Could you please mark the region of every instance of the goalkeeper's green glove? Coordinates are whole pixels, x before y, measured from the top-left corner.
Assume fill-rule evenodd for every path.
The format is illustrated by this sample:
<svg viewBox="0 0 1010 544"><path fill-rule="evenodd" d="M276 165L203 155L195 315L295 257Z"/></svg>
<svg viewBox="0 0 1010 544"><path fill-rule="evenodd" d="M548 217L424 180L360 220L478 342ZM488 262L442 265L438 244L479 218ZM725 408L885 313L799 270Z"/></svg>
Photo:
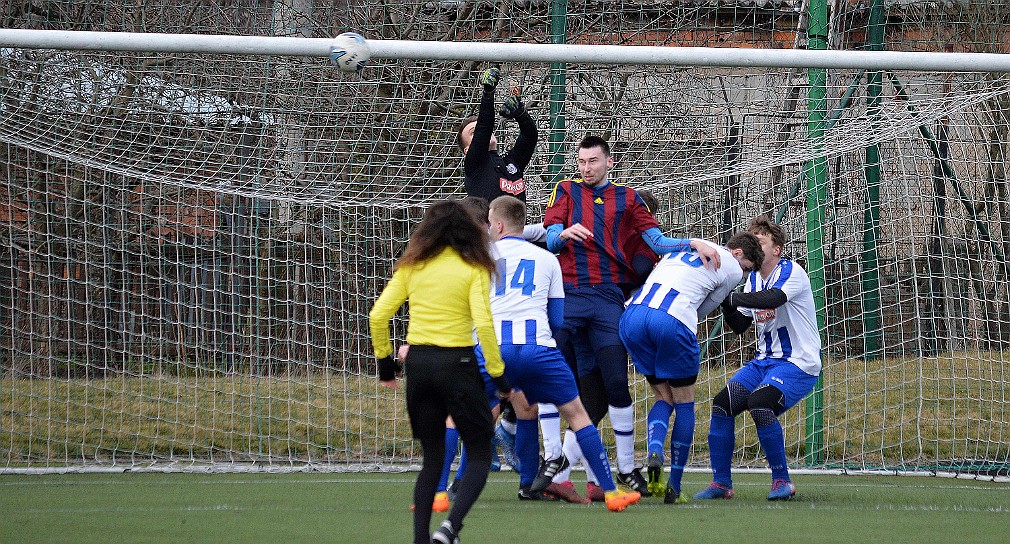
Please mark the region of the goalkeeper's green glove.
<svg viewBox="0 0 1010 544"><path fill-rule="evenodd" d="M509 96L503 103L499 111L499 114L506 119L515 120L525 112L525 108L519 96Z"/></svg>
<svg viewBox="0 0 1010 544"><path fill-rule="evenodd" d="M377 358L378 374L379 380L385 382L395 380L397 374L402 371L402 365L391 357L393 356L387 356L382 358Z"/></svg>
<svg viewBox="0 0 1010 544"><path fill-rule="evenodd" d="M480 82L483 86L485 91L493 91L498 85L500 78L500 71L496 68L488 68L481 73Z"/></svg>

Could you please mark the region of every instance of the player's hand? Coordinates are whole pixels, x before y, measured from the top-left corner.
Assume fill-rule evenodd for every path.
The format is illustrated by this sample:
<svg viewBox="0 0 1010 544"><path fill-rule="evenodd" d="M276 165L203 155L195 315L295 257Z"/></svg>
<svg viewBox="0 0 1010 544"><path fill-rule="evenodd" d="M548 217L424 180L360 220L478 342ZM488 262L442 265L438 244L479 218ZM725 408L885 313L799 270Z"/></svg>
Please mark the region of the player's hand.
<svg viewBox="0 0 1010 544"><path fill-rule="evenodd" d="M479 81L486 91L493 90L497 87L500 79L500 71L496 68L488 68L482 72Z"/></svg>
<svg viewBox="0 0 1010 544"><path fill-rule="evenodd" d="M592 231L587 228L580 223L576 223L561 232L558 236L563 240L575 240L583 243L586 239L594 237Z"/></svg>
<svg viewBox="0 0 1010 544"><path fill-rule="evenodd" d="M699 255L701 257L705 267L713 271L717 271L721 267L721 262L719 252L712 246L697 239L692 239L691 246Z"/></svg>
<svg viewBox="0 0 1010 544"><path fill-rule="evenodd" d="M513 96L508 97L503 103L498 113L504 118L512 120L515 120L525 112L525 108L519 96Z"/></svg>
<svg viewBox="0 0 1010 544"><path fill-rule="evenodd" d="M492 381L496 389L496 396L501 400L508 400L512 393L512 388L508 379L503 375L491 378Z"/></svg>
<svg viewBox="0 0 1010 544"><path fill-rule="evenodd" d="M396 388L396 377L402 370L402 366L390 356L379 358L377 358L378 376L381 384L387 387Z"/></svg>

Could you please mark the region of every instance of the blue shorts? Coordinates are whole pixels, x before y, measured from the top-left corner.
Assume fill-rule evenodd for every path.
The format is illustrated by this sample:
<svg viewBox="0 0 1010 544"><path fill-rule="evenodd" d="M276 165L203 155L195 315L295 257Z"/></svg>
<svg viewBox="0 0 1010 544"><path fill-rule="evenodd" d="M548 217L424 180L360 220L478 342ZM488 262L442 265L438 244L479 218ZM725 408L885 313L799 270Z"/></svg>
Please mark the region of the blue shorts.
<svg viewBox="0 0 1010 544"><path fill-rule="evenodd" d="M522 391L530 403L545 403L562 405L578 397L578 389L572 372L559 349L530 344L524 345L501 345L502 358L505 362L505 374L512 385Z"/></svg>
<svg viewBox="0 0 1010 544"><path fill-rule="evenodd" d="M696 335L686 326L666 312L641 305L630 305L620 320L620 336L630 355L637 371L644 375L664 379L692 378L698 375L700 366L700 348Z"/></svg>
<svg viewBox="0 0 1010 544"><path fill-rule="evenodd" d="M784 359L755 359L750 361L734 374L731 380L739 383L752 392L763 384L769 384L780 390L784 395L785 409L789 409L802 399L813 390L818 377L808 374L792 363Z"/></svg>
<svg viewBox="0 0 1010 544"><path fill-rule="evenodd" d="M500 404L500 400L497 396L497 389L492 380L485 367L485 359L482 351L480 345L474 345L474 352L476 356L480 373L484 383L484 389L489 401L489 404L492 409Z"/></svg>
<svg viewBox="0 0 1010 544"><path fill-rule="evenodd" d="M595 353L604 348L612 346L623 346L619 334L619 323L624 310L624 295L619 286L612 284L603 284L576 288L566 286L565 291L564 320L562 327L570 336L588 342L588 346L579 346L578 371L580 376L587 374L595 363L594 359L583 360L582 353Z"/></svg>

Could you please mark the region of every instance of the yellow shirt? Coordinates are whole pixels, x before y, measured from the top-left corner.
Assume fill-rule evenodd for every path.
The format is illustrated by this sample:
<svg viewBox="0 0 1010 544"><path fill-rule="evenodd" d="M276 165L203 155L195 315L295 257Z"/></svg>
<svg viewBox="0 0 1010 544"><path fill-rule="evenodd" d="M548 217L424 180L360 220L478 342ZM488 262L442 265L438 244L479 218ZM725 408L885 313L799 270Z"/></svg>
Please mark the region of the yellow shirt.
<svg viewBox="0 0 1010 544"><path fill-rule="evenodd" d="M383 290L369 314L370 329L375 356L380 358L392 355L392 348L389 333L389 321L403 303L409 299L409 320L406 341L412 345L430 345L444 347L474 346L473 332L475 328L484 355L486 370L491 377L502 376L504 369L491 315L490 298L490 276L487 271L465 262L454 249L448 247L435 257L419 265L399 268Z"/></svg>

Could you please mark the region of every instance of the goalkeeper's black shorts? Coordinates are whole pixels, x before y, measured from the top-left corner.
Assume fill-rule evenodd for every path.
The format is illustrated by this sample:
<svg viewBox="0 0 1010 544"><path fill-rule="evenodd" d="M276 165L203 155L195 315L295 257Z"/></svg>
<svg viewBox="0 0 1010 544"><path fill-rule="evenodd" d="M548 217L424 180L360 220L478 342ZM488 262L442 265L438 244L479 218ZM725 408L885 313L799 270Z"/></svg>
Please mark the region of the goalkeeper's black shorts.
<svg viewBox="0 0 1010 544"><path fill-rule="evenodd" d="M493 422L485 388L472 347L454 348L420 345L412 345L404 365L406 380L406 398L413 436L419 440L443 437L446 416L451 415L460 434L465 440L486 438L489 442L493 434Z"/></svg>

